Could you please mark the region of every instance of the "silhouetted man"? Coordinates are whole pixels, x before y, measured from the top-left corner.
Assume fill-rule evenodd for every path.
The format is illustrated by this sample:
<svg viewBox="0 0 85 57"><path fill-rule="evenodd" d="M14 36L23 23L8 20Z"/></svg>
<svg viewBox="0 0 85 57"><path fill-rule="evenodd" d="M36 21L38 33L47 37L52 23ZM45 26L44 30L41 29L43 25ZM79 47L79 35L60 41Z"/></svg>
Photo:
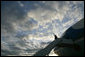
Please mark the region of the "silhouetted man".
<svg viewBox="0 0 85 57"><path fill-rule="evenodd" d="M57 39L58 38L53 32L55 39Z"/></svg>

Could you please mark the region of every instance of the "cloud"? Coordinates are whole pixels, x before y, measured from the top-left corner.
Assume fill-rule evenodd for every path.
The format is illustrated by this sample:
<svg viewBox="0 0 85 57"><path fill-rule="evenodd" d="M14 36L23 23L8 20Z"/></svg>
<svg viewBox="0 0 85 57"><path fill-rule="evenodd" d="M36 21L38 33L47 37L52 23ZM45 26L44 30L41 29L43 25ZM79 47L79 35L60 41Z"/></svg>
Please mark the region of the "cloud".
<svg viewBox="0 0 85 57"><path fill-rule="evenodd" d="M47 22L51 22L52 20L59 19L59 20L62 20L64 18L64 15L66 14L67 11L69 10L69 6L67 6L68 4L63 2L47 2L47 3L46 2L44 6L39 7L36 9L30 11L30 12L28 12L28 16L37 20L37 21L42 21L43 24ZM63 3L61 4L61 3ZM49 6L47 7L47 6ZM48 7L50 7L48 8ZM63 5L64 4L64 5ZM47 8L46 7L47 7ZM50 8L50 9L49 9ZM51 13L51 14L50 14ZM41 22L40 23L41 23Z"/></svg>
<svg viewBox="0 0 85 57"><path fill-rule="evenodd" d="M56 19L55 15L56 15L55 11L52 11L41 8L39 8L34 10L33 10L29 12L28 11L28 16L38 21L38 23L42 25L48 22L50 22L54 19ZM50 15L50 13L51 13L51 14ZM42 21L42 22L41 23L41 21Z"/></svg>
<svg viewBox="0 0 85 57"><path fill-rule="evenodd" d="M74 20L72 19L69 21L64 23L63 25L64 26L62 27L69 26L70 28L71 24L74 24Z"/></svg>
<svg viewBox="0 0 85 57"><path fill-rule="evenodd" d="M18 30L26 30L24 31L28 30L32 30L32 28L36 29L40 26L38 25L43 25L41 26L46 27L46 23L50 22L51 24L52 20L54 20L58 19L60 22L66 18L64 17L69 17L71 19L75 19L73 18L78 19L80 19L82 16L83 18L82 13L84 13L80 11L82 10L80 6L84 6L81 4L84 2L77 2L63 1L65 2L57 1L58 2L52 1L54 2L49 1L45 1L43 6L43 2L39 2L37 3L35 4L39 5L39 6L36 7L34 2L33 5L35 5L33 6L37 8L33 9L31 7L31 11L30 9L26 14L26 11L25 13L23 9L22 11L22 8L18 5L23 3L20 2L20 0L18 3L12 2L10 6L8 1L7 3L6 1L7 5L6 5L3 3L1 3L5 5L2 5L1 14L2 18L1 16L1 29L3 34L6 32L12 32L10 33L15 32ZM12 4L17 4L15 6ZM35 24L33 21L33 20L36 22ZM24 3L22 4L24 5ZM39 4L40 3L42 4ZM9 29L10 28L12 29Z"/></svg>
<svg viewBox="0 0 85 57"><path fill-rule="evenodd" d="M43 48L53 40L54 40L54 35L53 37L52 33L55 33L59 38L63 32L67 29L67 27L71 26L72 24L78 21L82 18L84 17L84 3L79 1L78 2L74 1L62 1L64 2L58 1L48 1L32 2L26 2L26 3L19 1L18 3L14 2L6 2L8 1L4 2L5 1L1 2L1 37L2 35L1 40L1 44L2 52L1 50L2 55L25 55L29 54L27 55L33 55L31 54L35 52L33 51L34 49L36 53L36 51ZM18 37L19 35L21 37ZM18 32L21 31L20 33ZM16 36L17 34L18 36Z"/></svg>
<svg viewBox="0 0 85 57"><path fill-rule="evenodd" d="M47 1L49 2L45 2L43 6L38 4L36 4L40 6L37 6L38 8L31 10L28 12L28 17L35 19L37 22L38 20L38 24L43 26L46 27L46 23L52 23L52 21L57 19L57 21L58 19L60 23L55 22L57 23L54 24L60 24L58 25L58 29L56 26L55 28L57 33L55 34L59 35L60 38L60 34L64 32L60 31L61 29L67 27L67 26L70 27L71 25L79 20L84 17L84 15L82 9L84 9L82 2L83 4L82 0L81 2L77 1L79 2L73 1L75 2L71 1L62 1L64 2L59 1L55 2L56 1L50 2L52 1ZM69 19L67 24L67 22L63 23L62 22L62 21L67 19L68 17ZM59 26L61 23L63 25ZM43 2L42 3L43 5ZM72 23L69 23L70 22ZM64 27L61 27L62 26Z"/></svg>
<svg viewBox="0 0 85 57"><path fill-rule="evenodd" d="M21 7L24 7L24 4L19 1L18 2Z"/></svg>
<svg viewBox="0 0 85 57"><path fill-rule="evenodd" d="M10 48L11 46L9 46L10 43L7 42L4 42L5 41L1 42L1 56L8 56L10 54L10 55L15 55L15 54L18 55L19 52L17 50L19 50L20 49L14 46L12 46L12 48ZM12 44L14 44L12 43ZM14 48L12 49L12 48Z"/></svg>
<svg viewBox="0 0 85 57"><path fill-rule="evenodd" d="M13 3L13 4L9 4L10 2L1 2L3 3L1 7L3 8L1 9L1 26L2 26L2 29L6 30L7 32L13 32L16 31L12 25L12 23L16 22L17 23L19 21L24 19L24 15L25 15L24 12L22 10L20 10L20 8L17 8L18 6L15 4L15 6L13 4L14 4L14 2L11 2L11 3ZM11 28L10 30L9 28ZM7 3L7 4L6 4ZM3 4L4 4L4 5ZM17 9L16 8L17 8Z"/></svg>
<svg viewBox="0 0 85 57"><path fill-rule="evenodd" d="M70 18L77 17L78 15L75 15L75 13L78 13L78 14L81 15L79 14L81 12L81 10L79 10L79 8L81 9L81 7L78 5L79 4L79 2L76 2L74 1L74 2L70 2L70 1L64 1L65 2L57 1L56 3L54 0L53 2L49 1L48 2L44 3L45 5L44 6L38 6L38 8L30 11L30 12L28 12L28 16L35 19L39 21L42 21L43 24L45 23L46 20L48 22L48 21L51 21L55 19L59 19L61 21L63 20L64 17L65 17L65 15L67 15L67 13L69 13L69 15L68 16L70 16ZM81 6L82 6L82 2L80 2ZM74 6L74 8L72 8ZM72 14L72 16L70 16ZM48 7L50 7L48 8ZM78 7L80 7L78 8ZM76 11L76 10L78 10ZM78 11L80 11L78 12ZM50 13L52 13L50 14ZM73 3L73 4L72 4ZM47 6L48 6L48 7ZM47 8L46 7L47 7ZM50 9L49 9L50 8ZM44 23L43 22L44 22Z"/></svg>
<svg viewBox="0 0 85 57"><path fill-rule="evenodd" d="M2 32L1 30L2 34L10 33L14 33L21 29L22 30L29 30L33 28L36 28L37 24L37 21L34 20L28 17L27 16L26 14L18 4L19 3L14 2L9 2L5 1L7 2L2 2L1 9L1 28ZM22 2L18 2L20 3ZM33 21L34 21L34 22L33 23ZM10 29L9 30L9 28L10 28Z"/></svg>

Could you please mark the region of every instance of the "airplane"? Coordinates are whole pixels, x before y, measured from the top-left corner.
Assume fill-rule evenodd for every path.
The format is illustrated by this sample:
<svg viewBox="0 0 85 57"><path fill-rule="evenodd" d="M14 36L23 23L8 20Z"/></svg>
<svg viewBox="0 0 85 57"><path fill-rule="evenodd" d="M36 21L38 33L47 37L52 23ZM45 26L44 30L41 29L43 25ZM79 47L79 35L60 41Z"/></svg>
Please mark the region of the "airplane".
<svg viewBox="0 0 85 57"><path fill-rule="evenodd" d="M84 18L82 19L81 20L72 26L68 30L66 30L65 34L62 37L64 39L62 43L59 43L58 45L56 45L56 48L54 50L55 53L57 53L57 54L59 53L61 56L67 56L68 55L69 56L75 55L75 56L83 56L84 55ZM62 50L60 49L60 51L57 51L58 49L57 47L63 47L63 49ZM73 48L74 50L73 52L71 52L72 49L70 50L70 49L68 49L68 48ZM64 43L67 42L69 40L73 41L69 43ZM65 52L67 50L68 53ZM71 53L71 54L68 54L68 53ZM62 51L62 53L60 51ZM67 39L65 40L65 39ZM70 44L70 43L72 43ZM66 40L67 40L67 41ZM66 47L67 47L67 48ZM68 50L67 50L68 49ZM69 52L70 51L70 52Z"/></svg>
<svg viewBox="0 0 85 57"><path fill-rule="evenodd" d="M54 49L54 53L57 54L59 54L59 56L83 56L84 54L84 18L82 19L75 24L71 26L71 27L66 30L61 38L58 38L53 32L55 39L55 40L48 45L43 49L40 50L33 55L34 56L49 56L49 52L50 53L52 49Z"/></svg>

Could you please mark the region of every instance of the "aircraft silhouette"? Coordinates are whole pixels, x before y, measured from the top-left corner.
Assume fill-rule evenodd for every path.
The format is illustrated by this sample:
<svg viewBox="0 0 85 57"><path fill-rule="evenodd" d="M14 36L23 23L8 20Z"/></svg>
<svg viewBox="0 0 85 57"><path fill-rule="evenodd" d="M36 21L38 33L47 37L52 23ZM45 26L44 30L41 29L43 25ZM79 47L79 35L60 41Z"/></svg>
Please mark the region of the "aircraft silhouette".
<svg viewBox="0 0 85 57"><path fill-rule="evenodd" d="M82 46L77 43L84 40L84 19L81 20L69 28L68 28L68 30L66 30L65 34L61 38L59 38L53 33L55 38L56 39L43 49L40 50L37 52L33 56L46 56L46 55L49 55L50 51L54 48L54 53L59 53L59 55L64 56L65 55L65 56L70 56L70 54L69 55L66 52L62 53L60 51L57 50L60 50L63 51L62 49L59 48L71 48L71 49L74 49L76 51L76 53L73 52L72 53L71 55L78 55L78 53L77 52L79 52L80 53L80 55L84 55L84 51L82 52L81 50L82 50L82 47L83 47L83 49L85 48L83 46L85 45ZM81 54L81 53L83 53L83 54ZM84 43L81 43L84 44ZM68 50L66 49L66 50ZM68 52L69 53L69 51ZM71 52L71 51L70 51ZM60 53L59 52L60 52ZM65 53L66 53L66 54ZM73 53L74 53L74 54Z"/></svg>

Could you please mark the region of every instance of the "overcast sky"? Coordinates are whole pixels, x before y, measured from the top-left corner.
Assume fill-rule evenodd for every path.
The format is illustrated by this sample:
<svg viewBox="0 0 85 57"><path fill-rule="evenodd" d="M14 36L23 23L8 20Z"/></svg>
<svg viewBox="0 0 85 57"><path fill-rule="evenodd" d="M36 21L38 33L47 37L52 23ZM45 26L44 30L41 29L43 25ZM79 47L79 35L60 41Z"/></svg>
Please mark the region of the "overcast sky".
<svg viewBox="0 0 85 57"><path fill-rule="evenodd" d="M58 36L59 39L61 37L65 30L83 18L84 18L84 2L82 1L7 1L9 2L5 1L2 1L1 4L1 55L26 55L30 56L32 55L38 50L43 48L47 45L54 40L53 32L54 33Z"/></svg>

